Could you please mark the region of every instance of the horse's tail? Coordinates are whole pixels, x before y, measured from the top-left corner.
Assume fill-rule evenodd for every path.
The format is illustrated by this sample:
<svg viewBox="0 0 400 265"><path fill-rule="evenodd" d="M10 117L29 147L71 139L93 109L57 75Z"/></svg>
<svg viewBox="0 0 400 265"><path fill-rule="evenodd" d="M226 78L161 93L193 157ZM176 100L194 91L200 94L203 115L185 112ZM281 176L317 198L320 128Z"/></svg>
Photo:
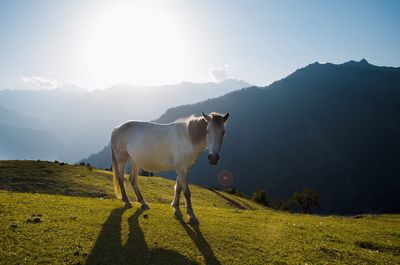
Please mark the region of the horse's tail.
<svg viewBox="0 0 400 265"><path fill-rule="evenodd" d="M113 176L113 182L114 186L115 194L118 199L120 199L122 198L121 193L121 188L119 184L118 175L118 164L112 147L111 145L112 154L112 158Z"/></svg>

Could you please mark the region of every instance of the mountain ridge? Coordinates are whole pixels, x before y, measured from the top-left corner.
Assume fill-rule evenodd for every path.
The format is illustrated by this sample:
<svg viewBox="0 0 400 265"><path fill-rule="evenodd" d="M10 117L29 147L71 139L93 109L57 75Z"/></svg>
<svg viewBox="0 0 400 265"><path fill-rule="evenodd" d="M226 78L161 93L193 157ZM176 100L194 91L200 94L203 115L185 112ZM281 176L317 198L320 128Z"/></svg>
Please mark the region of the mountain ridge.
<svg viewBox="0 0 400 265"><path fill-rule="evenodd" d="M250 84L241 80L228 79L218 83L211 82L203 83L182 83L164 86L134 86L123 84L108 88L104 90L85 91L79 90L70 91L60 88L49 90L32 91L26 90L10 90L0 91L0 105L23 115L29 115L38 120L36 128L50 133L60 138L61 142L57 156L53 158L70 162L75 162L101 148L104 143L108 141L112 129L129 119L154 119L171 106L193 102L224 94L229 91L235 90ZM13 121L28 127L33 122L27 122L21 118L16 117ZM22 152L19 157L12 156L8 158L25 158Z"/></svg>
<svg viewBox="0 0 400 265"><path fill-rule="evenodd" d="M166 123L195 114L214 111L231 113L226 139L222 151L220 164L215 167L209 166L204 153L189 174L195 183L210 186L219 186L216 177L221 170L230 170L235 177L234 186L248 194L260 188L267 190L271 198L287 198L295 191L308 187L315 189L321 194L321 213L342 213L347 214L369 212L395 212L400 210L400 202L395 195L400 192L400 182L393 177L400 174L397 164L400 159L398 152L400 145L399 137L400 119L400 68L374 66L364 61L339 64L312 64L297 70L287 77L263 88L251 87L232 92L220 97L169 109L155 121L162 123ZM95 161L87 161L95 165ZM109 155L104 153L103 158Z"/></svg>

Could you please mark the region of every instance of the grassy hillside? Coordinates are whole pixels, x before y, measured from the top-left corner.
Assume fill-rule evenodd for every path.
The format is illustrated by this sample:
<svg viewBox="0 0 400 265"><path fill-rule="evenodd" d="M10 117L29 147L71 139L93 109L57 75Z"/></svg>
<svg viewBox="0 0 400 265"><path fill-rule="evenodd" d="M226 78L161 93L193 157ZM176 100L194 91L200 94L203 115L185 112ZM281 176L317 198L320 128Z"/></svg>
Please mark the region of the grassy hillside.
<svg viewBox="0 0 400 265"><path fill-rule="evenodd" d="M114 198L114 190L112 182L112 173L110 172L87 167L42 161L0 161L0 189L11 191L51 194L85 197L92 197L106 199ZM139 177L138 182L142 193L147 202L152 203L170 204L173 199L175 182L170 180L158 177ZM191 184L192 198L194 205L200 205L206 207L231 208L231 200L223 199L222 196L228 198L229 194L222 194L216 191L211 191ZM261 207L250 201L236 200L240 208L247 209ZM126 185L130 199L134 202L135 198L132 188L127 180Z"/></svg>
<svg viewBox="0 0 400 265"><path fill-rule="evenodd" d="M123 209L120 201L112 199L112 186L110 173L79 166L62 165L54 163L30 161L0 161L0 264L190 264L328 264L400 264L400 215L361 216L353 217L331 216L324 217L276 212L235 196L192 186L193 204L200 222L200 226L193 226L174 218L169 203L172 199L174 182L156 177L140 177L139 183L150 206L150 210L142 212L136 203L132 209ZM132 190L128 188L130 197L134 199Z"/></svg>

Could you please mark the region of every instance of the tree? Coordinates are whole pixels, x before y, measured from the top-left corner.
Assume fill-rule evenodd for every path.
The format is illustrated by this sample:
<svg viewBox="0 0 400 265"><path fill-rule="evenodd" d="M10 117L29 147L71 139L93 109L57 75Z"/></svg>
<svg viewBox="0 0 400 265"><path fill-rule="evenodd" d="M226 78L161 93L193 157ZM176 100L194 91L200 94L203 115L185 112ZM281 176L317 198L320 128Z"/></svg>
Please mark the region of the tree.
<svg viewBox="0 0 400 265"><path fill-rule="evenodd" d="M252 200L260 204L266 205L267 206L268 204L266 192L263 190L259 190L255 192L252 195Z"/></svg>
<svg viewBox="0 0 400 265"><path fill-rule="evenodd" d="M286 201L285 201L282 199L278 198L271 202L271 207L279 211L289 211L293 203L294 202L290 199Z"/></svg>
<svg viewBox="0 0 400 265"><path fill-rule="evenodd" d="M316 191L309 188L305 188L301 193L297 192L295 192L292 196L292 200L298 204L301 209L303 213L312 214L312 207L315 206L319 207L319 195Z"/></svg>

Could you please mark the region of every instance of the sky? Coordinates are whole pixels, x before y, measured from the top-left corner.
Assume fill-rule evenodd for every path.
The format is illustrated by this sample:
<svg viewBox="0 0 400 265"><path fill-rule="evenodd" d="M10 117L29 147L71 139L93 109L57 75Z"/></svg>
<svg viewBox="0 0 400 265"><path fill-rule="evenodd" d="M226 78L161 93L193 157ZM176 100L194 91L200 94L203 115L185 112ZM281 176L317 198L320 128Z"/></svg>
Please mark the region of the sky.
<svg viewBox="0 0 400 265"><path fill-rule="evenodd" d="M0 5L0 89L50 89L62 86L102 89L118 84L147 85L158 85L179 83L184 81L193 82L221 81L227 78L240 79L259 86L265 86L288 75L297 69L317 61L337 63L366 58L371 64L400 67L400 1L324 1L250 1L228 0L176 1L162 0L158 1L46 0L1 0Z"/></svg>

